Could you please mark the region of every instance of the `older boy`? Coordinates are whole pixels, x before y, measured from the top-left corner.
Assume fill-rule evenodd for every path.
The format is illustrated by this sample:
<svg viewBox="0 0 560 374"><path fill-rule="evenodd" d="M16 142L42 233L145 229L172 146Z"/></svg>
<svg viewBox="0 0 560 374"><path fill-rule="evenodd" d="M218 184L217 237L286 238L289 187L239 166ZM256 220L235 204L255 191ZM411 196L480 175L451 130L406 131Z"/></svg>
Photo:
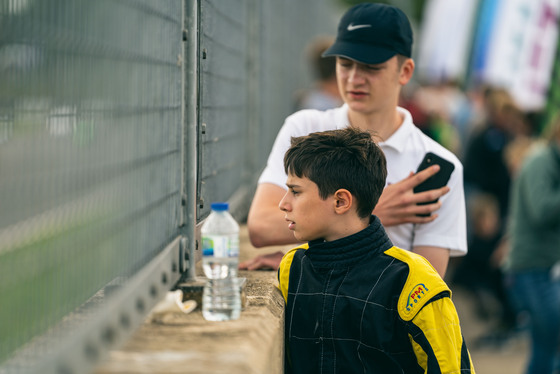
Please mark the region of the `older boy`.
<svg viewBox="0 0 560 374"><path fill-rule="evenodd" d="M284 159L288 190L279 205L296 240L310 242L289 252L282 259L278 274L280 287L286 302L285 335L287 353L286 371L296 373L474 373L469 354L462 336L456 311L450 297L450 290L429 262L420 256L393 246L378 218L371 215L384 187L387 174L385 157L368 132L350 127L345 129L315 133L295 138Z"/></svg>
<svg viewBox="0 0 560 374"><path fill-rule="evenodd" d="M410 113L398 105L401 88L411 80L414 69L412 54L412 30L406 15L397 7L376 3L361 3L349 9L340 20L336 41L323 55L336 57L338 88L345 105L328 111L302 110L288 117L277 137L255 193L247 221L251 242L257 247L295 243L293 236L282 224L282 214L276 208L285 191L286 176L281 161L290 145L290 138L320 131L338 129L350 126L374 132L379 135L380 145L386 155L388 168L387 184L373 214L379 217L392 241L399 247L423 255L444 277L450 256L462 256L467 252L466 237L466 217L461 163L452 153L421 132L414 124ZM454 163L455 169L446 187L421 193L413 193L414 187L437 172L437 165L410 177L417 168L426 152L432 152ZM263 266L277 268L281 255L275 258L262 257L240 264L241 268L254 269ZM436 204L416 205L438 199Z"/></svg>

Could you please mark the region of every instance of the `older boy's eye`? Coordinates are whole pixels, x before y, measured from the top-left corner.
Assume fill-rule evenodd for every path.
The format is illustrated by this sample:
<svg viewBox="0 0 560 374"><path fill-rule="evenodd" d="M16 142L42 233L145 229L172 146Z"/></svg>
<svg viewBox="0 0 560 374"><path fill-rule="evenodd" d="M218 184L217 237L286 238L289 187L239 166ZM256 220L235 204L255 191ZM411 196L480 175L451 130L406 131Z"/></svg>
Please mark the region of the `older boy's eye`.
<svg viewBox="0 0 560 374"><path fill-rule="evenodd" d="M354 63L350 60L343 59L339 59L338 62L338 64L342 67L346 68L350 68L353 64Z"/></svg>

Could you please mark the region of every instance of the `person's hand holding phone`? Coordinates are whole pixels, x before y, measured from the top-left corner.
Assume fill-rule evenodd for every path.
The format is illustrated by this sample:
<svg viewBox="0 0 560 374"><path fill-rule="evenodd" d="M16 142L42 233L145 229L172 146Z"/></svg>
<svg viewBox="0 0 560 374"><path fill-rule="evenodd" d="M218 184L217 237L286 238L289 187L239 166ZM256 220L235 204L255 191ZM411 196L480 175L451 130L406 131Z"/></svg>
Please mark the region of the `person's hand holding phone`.
<svg viewBox="0 0 560 374"><path fill-rule="evenodd" d="M434 165L438 165L440 169L436 174L430 177L418 185L414 189L414 193L419 193L445 187L455 167L453 163L433 153L429 152L425 154L425 155L417 170L419 172ZM436 203L438 198L434 199L434 200L417 203L420 205L426 205ZM419 215L422 216L429 216L428 212Z"/></svg>
<svg viewBox="0 0 560 374"><path fill-rule="evenodd" d="M445 186L439 188L416 193L413 191L416 187L433 176L438 173L440 169L440 165L433 165L416 173L411 172L408 177L396 183L386 186L373 212L381 221L384 226L388 227L406 223L425 223L433 221L437 216L434 212L438 210L441 206L439 198L449 192L449 187Z"/></svg>

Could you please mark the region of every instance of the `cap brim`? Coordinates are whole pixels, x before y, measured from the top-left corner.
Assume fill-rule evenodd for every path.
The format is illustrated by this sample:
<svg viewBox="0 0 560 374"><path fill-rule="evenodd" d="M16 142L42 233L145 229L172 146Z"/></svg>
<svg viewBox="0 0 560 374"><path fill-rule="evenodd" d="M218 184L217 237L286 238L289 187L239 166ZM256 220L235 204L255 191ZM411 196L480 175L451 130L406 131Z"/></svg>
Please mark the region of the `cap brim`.
<svg viewBox="0 0 560 374"><path fill-rule="evenodd" d="M386 61L397 54L394 50L392 50L380 47L363 44L362 44L337 41L323 53L321 57L337 56L344 57L361 63L370 64L378 64Z"/></svg>

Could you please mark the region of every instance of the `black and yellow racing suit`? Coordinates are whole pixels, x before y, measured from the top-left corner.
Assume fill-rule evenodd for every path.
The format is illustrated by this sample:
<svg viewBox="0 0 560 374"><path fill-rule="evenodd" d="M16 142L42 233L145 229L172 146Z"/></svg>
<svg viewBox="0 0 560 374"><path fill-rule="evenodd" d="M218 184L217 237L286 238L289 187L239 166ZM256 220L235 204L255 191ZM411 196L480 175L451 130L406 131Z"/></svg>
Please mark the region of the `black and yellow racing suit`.
<svg viewBox="0 0 560 374"><path fill-rule="evenodd" d="M356 234L331 242L318 240L292 250L284 256L278 272L279 285L286 302L285 323L286 355L286 373L379 373L384 374L401 373L475 373L470 356L463 339L456 310L451 299L451 291L435 270L423 257L393 246L377 217L373 217L370 226Z"/></svg>

